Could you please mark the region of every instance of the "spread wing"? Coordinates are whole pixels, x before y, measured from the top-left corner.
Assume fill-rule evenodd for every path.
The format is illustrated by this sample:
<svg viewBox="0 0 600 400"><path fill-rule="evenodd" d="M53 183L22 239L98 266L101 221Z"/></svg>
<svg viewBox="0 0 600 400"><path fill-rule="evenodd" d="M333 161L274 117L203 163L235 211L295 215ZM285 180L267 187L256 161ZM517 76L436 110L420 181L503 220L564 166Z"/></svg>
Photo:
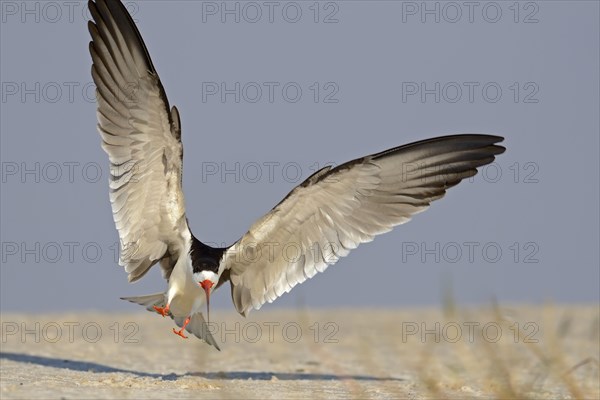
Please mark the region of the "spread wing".
<svg viewBox="0 0 600 400"><path fill-rule="evenodd" d="M238 311L245 315L251 308L258 309L266 302L271 302L300 283L322 271L362 243L371 241L375 236L389 231L395 226L409 221L412 216L427 209L432 201L442 198L448 188L477 173L476 168L492 162L505 148L495 144L504 138L484 135L457 135L431 139L410 144L351 161L335 168L327 167L317 172L289 193L285 199L252 226L246 234L224 254L225 268L229 269L233 301Z"/></svg>
<svg viewBox="0 0 600 400"><path fill-rule="evenodd" d="M181 241L176 234L183 235L187 229L184 200L181 188L182 158L179 114L174 106L171 111L162 85L138 30L130 16L119 0L97 0L87 3L94 21L90 21L88 26L92 39L90 50L93 62L92 75L97 88L99 130L102 140L102 146L110 159L110 197L115 223L120 236L121 246L120 263L129 274L129 281L134 281L142 277L160 259L164 277L168 278L181 247Z"/></svg>

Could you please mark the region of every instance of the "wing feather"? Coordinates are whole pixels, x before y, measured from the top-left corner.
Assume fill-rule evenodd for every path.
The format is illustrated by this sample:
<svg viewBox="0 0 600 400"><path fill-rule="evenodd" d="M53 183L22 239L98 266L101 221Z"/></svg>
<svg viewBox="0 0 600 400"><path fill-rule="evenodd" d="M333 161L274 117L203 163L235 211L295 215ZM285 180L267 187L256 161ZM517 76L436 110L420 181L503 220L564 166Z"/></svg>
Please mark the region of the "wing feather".
<svg viewBox="0 0 600 400"><path fill-rule="evenodd" d="M476 174L477 168L493 161L495 156L505 151L504 147L496 144L504 138L487 135L454 135L417 142L351 161L332 169L328 167L312 175L266 215L253 224L247 233L225 253L224 260L232 287L232 298L237 311L245 315L252 309L258 309L266 302L270 302L344 257L361 243L372 241L374 237L410 220L412 216L427 209L432 201L442 198L447 189Z"/></svg>
<svg viewBox="0 0 600 400"><path fill-rule="evenodd" d="M115 224L119 233L121 245L120 263L129 274L129 280L134 281L142 277L152 265L165 258L161 264L165 278L169 277L174 264L173 260L182 248L183 236L188 232L183 194L181 190L182 156L179 114L174 106L170 111L166 95L140 34L126 9L118 0L97 0L88 3L93 20L88 25L91 36L90 51L93 60L92 76L97 87L98 117L98 128L102 141L102 146L110 159L110 196ZM180 233L179 238L172 233Z"/></svg>

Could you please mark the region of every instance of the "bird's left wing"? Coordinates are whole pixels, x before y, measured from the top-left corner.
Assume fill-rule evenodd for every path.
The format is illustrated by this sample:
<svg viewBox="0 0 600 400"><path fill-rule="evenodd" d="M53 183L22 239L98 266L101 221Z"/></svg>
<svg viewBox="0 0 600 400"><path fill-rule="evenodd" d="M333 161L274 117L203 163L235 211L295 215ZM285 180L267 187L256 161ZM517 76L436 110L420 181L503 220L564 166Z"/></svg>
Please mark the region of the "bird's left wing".
<svg viewBox="0 0 600 400"><path fill-rule="evenodd" d="M232 288L232 298L237 311L244 315L252 308L258 309L266 302L271 302L300 283L324 270L362 243L370 241L377 235L389 231L395 226L410 220L411 216L426 209L432 201L443 197L447 189L459 183L462 179L475 175L478 167L492 162L495 155L502 153L505 147L497 145L504 138L487 135L455 135L420 141L348 162L333 169L327 167L317 172L296 188L270 212L256 222L242 238L225 252L223 260Z"/></svg>
<svg viewBox="0 0 600 400"><path fill-rule="evenodd" d="M181 247L176 234L187 231L184 201L181 189L182 157L179 114L174 106L171 111L162 85L138 30L123 4L117 0L91 0L88 6L94 21L88 25L91 36L90 51L93 60L92 75L97 88L99 131L103 141L102 145L109 157L111 165L110 178L110 196L115 224L119 232L121 244L121 254L119 262L129 274L129 280L134 281L143 276L160 259L164 277L168 278Z"/></svg>

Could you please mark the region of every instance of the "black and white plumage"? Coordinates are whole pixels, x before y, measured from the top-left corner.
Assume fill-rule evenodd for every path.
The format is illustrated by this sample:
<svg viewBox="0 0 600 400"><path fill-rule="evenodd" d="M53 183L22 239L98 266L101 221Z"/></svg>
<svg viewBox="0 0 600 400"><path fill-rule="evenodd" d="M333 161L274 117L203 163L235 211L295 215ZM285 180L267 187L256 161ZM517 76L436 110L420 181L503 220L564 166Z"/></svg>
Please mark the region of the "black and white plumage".
<svg viewBox="0 0 600 400"><path fill-rule="evenodd" d="M181 124L177 109L170 107L163 87L139 32L124 6L117 0L98 0L88 2L94 22L88 23L91 36L92 75L97 88L99 131L111 164L110 199L122 246L120 261L132 282L141 278L154 264L159 263L170 286L165 293L126 299L146 306L150 310L163 310L171 315L179 325L218 348L206 327L201 311L211 292L226 282L230 282L233 302L237 311L244 315L275 299L334 263L359 245L409 220L415 214L426 210L431 202L444 196L447 189L476 174L476 168L492 162L505 148L497 144L504 139L497 136L470 134L434 138L398 147L351 161L334 168L325 167L308 178L262 218L255 222L241 239L228 248L216 249L201 243L191 234L185 214L185 204L181 186L182 166Z"/></svg>

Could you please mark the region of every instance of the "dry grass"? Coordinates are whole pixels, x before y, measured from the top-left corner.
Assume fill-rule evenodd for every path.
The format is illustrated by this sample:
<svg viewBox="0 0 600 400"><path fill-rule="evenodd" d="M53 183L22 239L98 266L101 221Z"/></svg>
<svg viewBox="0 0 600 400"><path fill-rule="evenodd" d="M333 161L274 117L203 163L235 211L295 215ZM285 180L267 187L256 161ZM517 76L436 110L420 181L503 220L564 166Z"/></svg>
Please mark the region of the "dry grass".
<svg viewBox="0 0 600 400"><path fill-rule="evenodd" d="M462 340L452 344L445 342L424 348L422 360L418 369L420 385L427 393L425 397L438 399L456 397L457 392L463 392L466 398L520 399L549 398L600 399L599 344L598 307L585 308L552 306L532 307L525 314L539 314L539 319L527 322L511 317L518 308L513 308L511 313L494 303L485 314L493 318L486 320L502 327L502 332L507 335L499 340L476 340L471 344ZM444 321L478 321L469 310L458 310L451 300L447 300L444 309ZM484 333L481 324L474 329L476 337L482 337ZM481 319L481 310L477 314Z"/></svg>

